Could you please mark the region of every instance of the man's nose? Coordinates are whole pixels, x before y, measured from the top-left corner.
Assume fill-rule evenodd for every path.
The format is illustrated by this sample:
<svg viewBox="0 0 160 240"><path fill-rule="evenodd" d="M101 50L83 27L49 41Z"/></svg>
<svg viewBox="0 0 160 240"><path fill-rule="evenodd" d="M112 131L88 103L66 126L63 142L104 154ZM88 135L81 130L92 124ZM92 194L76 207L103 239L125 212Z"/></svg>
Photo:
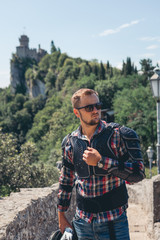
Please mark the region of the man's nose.
<svg viewBox="0 0 160 240"><path fill-rule="evenodd" d="M96 107L97 106L94 106L93 111L97 111L96 112L98 111Z"/></svg>

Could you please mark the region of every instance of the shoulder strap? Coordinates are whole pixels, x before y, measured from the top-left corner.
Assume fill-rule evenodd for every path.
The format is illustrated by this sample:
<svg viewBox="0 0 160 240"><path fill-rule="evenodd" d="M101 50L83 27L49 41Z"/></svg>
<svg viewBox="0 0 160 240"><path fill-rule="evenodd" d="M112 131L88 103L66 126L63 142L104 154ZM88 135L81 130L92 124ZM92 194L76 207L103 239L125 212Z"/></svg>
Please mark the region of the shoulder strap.
<svg viewBox="0 0 160 240"><path fill-rule="evenodd" d="M71 133L70 133L64 137L61 144L62 149L64 149L64 147L65 147L68 140L71 135Z"/></svg>
<svg viewBox="0 0 160 240"><path fill-rule="evenodd" d="M111 127L112 129L117 128L121 127L120 126L120 124L112 122L111 121L107 127Z"/></svg>
<svg viewBox="0 0 160 240"><path fill-rule="evenodd" d="M72 170L74 170L74 165L66 160L64 157L64 150L69 139L70 139L71 135L70 132L69 134L65 136L63 140L61 145L62 149L62 166L66 166L68 168Z"/></svg>

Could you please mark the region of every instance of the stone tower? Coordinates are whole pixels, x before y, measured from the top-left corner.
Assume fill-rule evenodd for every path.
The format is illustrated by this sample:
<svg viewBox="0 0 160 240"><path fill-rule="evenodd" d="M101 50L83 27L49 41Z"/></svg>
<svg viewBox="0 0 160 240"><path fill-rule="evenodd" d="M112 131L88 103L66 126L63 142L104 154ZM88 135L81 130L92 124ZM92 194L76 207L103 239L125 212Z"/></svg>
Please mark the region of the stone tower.
<svg viewBox="0 0 160 240"><path fill-rule="evenodd" d="M29 39L26 35L22 35L19 39L20 45L22 47L27 47L28 49L29 45Z"/></svg>
<svg viewBox="0 0 160 240"><path fill-rule="evenodd" d="M29 40L28 36L24 35L21 35L19 39L19 41L20 45L16 47L16 51L15 55L14 53L10 62L10 77L11 89L12 93L15 93L18 86L22 86L23 85L25 86L27 91L31 97L35 97L39 95L40 94L44 95L45 93L45 85L41 82L38 79L37 81L34 87L33 85L31 90L27 85L25 80L24 73L23 65L20 63L19 63L18 59L22 59L23 60L29 58L29 59L33 59L38 63L41 59L41 58L47 54L48 53L44 50L40 48L40 44L38 50L34 48L35 49L30 49L29 46Z"/></svg>

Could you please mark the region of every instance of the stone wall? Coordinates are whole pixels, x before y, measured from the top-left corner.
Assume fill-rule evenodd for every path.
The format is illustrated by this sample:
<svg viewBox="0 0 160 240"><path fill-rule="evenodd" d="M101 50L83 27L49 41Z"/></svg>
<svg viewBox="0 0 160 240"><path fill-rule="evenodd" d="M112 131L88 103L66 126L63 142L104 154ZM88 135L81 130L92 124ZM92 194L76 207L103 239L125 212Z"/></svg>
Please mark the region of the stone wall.
<svg viewBox="0 0 160 240"><path fill-rule="evenodd" d="M43 188L21 189L21 191L17 193L13 193L8 197L0 199L0 240L47 240L50 235L52 231L58 230L57 207L57 199L58 183L49 188ZM148 217L147 232L151 239L159 240L160 238L160 175L158 175L149 180L146 179L139 183L132 185L127 185L129 196L129 203L141 204ZM71 205L67 213L67 217L71 220L74 214L75 210L75 193L73 190Z"/></svg>
<svg viewBox="0 0 160 240"><path fill-rule="evenodd" d="M13 193L7 198L0 199L0 240L47 240L51 233L53 231L58 229L57 209L56 204L57 206L57 198L58 184L55 184L50 188L21 189L21 191L17 193ZM75 194L73 191L73 197L70 208L66 216L71 220L73 216L75 209Z"/></svg>
<svg viewBox="0 0 160 240"><path fill-rule="evenodd" d="M129 185L128 188L129 198L129 202L137 204L141 204L141 205L143 209L146 213L148 217L147 231L148 237L149 235L151 239L160 240L160 175L155 175L157 176L152 177L152 179L144 179L143 181L133 185Z"/></svg>

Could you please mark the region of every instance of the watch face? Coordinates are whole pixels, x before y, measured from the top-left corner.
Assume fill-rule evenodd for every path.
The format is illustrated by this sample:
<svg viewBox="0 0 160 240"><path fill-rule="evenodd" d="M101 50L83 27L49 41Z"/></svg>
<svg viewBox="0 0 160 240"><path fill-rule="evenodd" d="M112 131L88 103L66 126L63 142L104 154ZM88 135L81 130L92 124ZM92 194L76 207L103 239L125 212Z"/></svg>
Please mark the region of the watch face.
<svg viewBox="0 0 160 240"><path fill-rule="evenodd" d="M103 166L104 165L100 162L97 163L99 164L97 164L99 168L102 168Z"/></svg>

